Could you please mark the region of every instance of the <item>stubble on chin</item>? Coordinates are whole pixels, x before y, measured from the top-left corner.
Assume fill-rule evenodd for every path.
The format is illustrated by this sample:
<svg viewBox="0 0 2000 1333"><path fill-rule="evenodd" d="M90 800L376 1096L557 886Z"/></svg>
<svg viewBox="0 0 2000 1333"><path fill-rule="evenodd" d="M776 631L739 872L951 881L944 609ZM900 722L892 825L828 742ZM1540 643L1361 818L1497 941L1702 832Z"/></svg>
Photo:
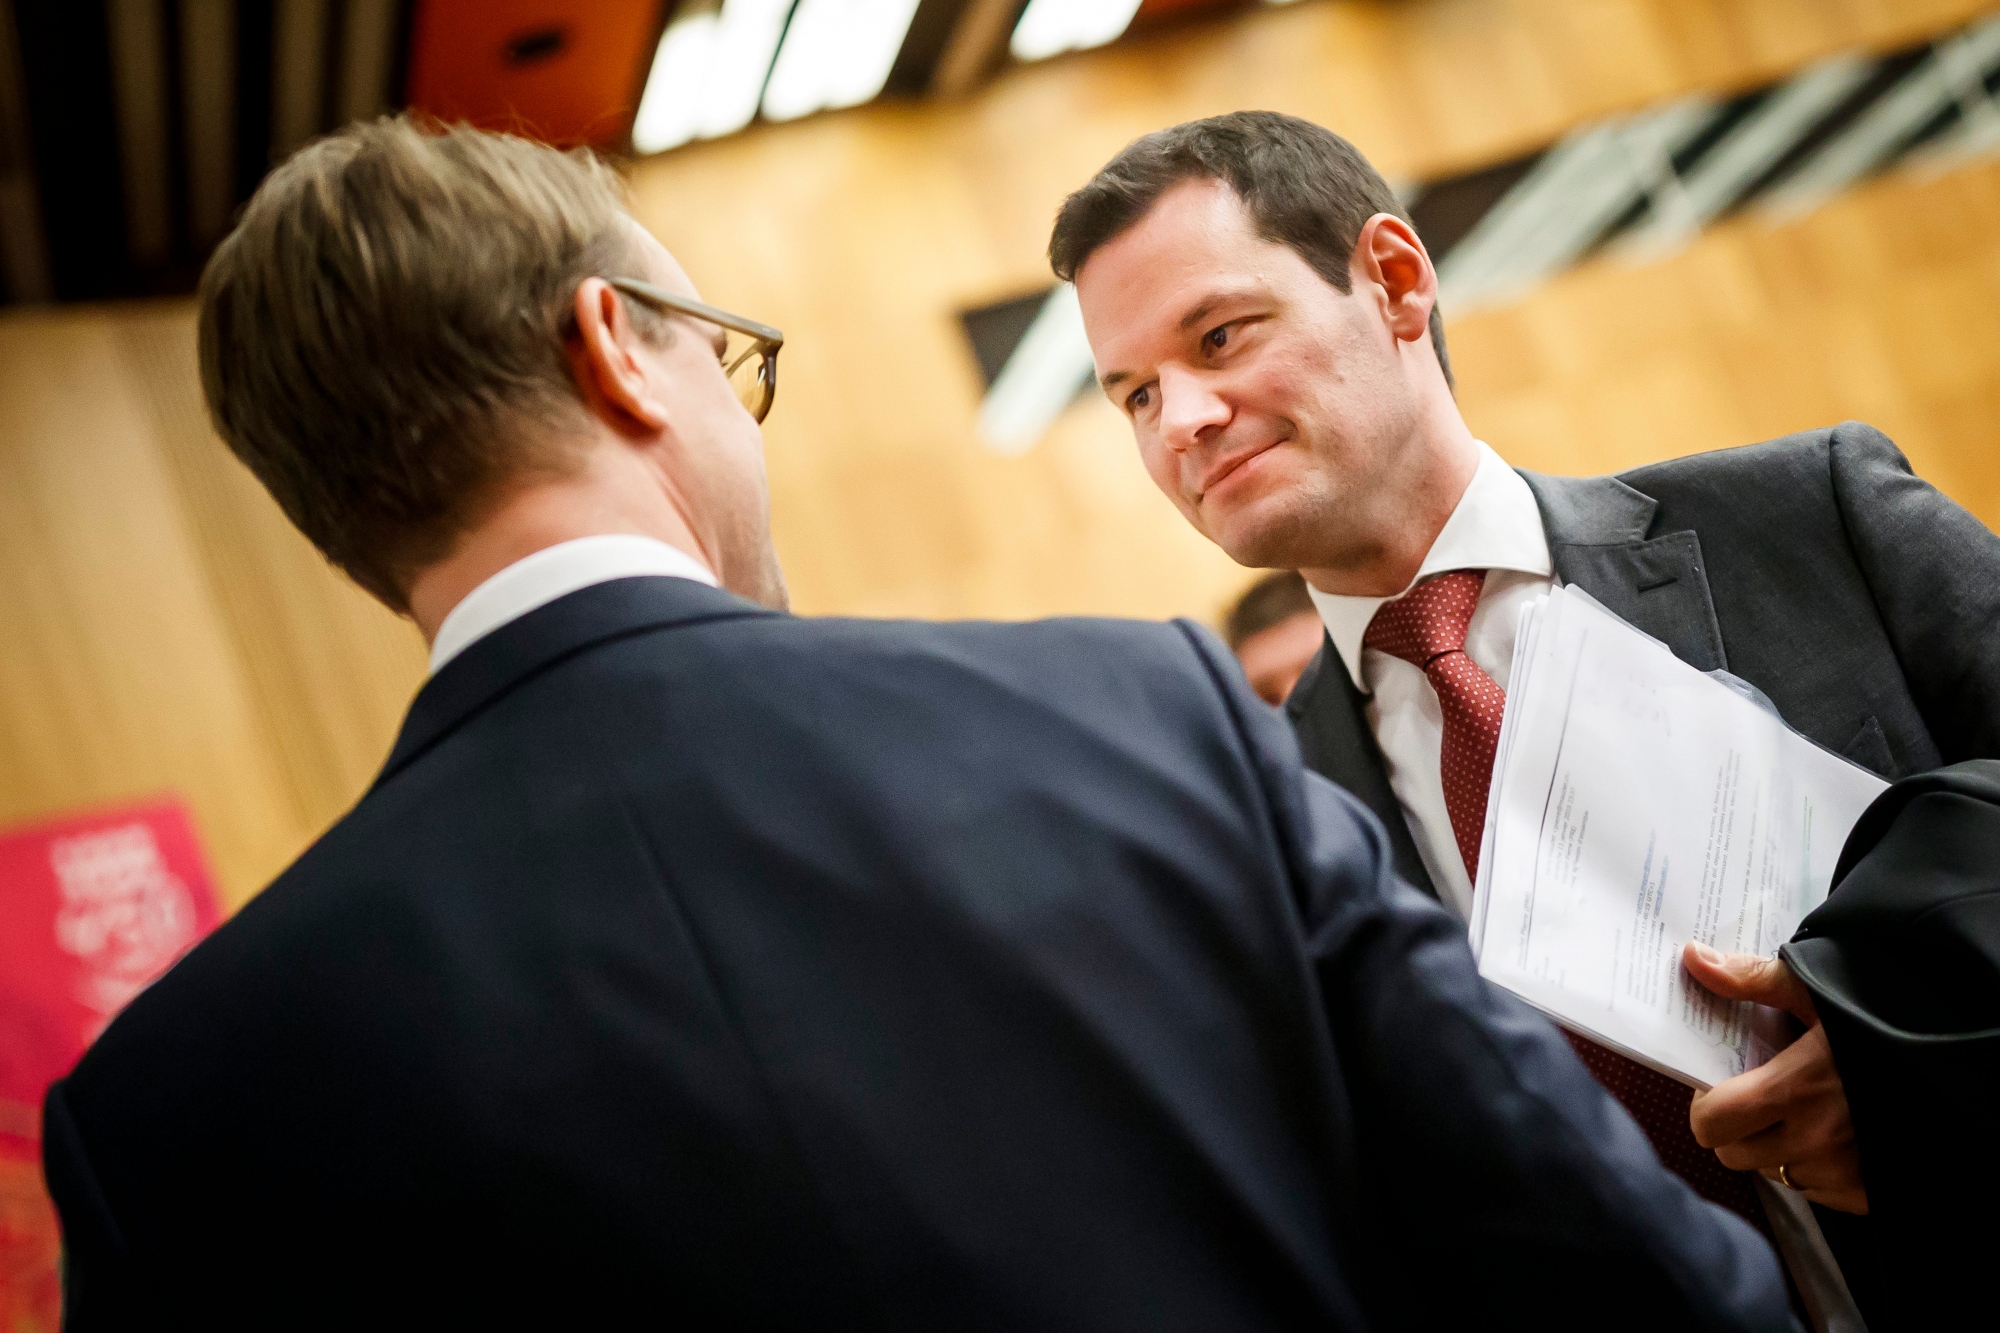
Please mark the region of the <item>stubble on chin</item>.
<svg viewBox="0 0 2000 1333"><path fill-rule="evenodd" d="M1205 532L1237 564L1254 569L1298 569L1312 566L1314 555L1326 544L1326 517L1310 497L1294 490L1280 494L1265 496Z"/></svg>

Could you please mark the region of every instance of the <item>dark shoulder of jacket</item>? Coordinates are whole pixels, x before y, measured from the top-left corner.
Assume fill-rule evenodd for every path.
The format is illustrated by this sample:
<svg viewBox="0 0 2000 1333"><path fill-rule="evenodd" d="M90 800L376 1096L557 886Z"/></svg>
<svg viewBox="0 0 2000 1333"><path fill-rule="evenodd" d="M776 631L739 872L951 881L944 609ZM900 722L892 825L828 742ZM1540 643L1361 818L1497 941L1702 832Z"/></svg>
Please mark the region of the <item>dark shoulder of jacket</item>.
<svg viewBox="0 0 2000 1333"><path fill-rule="evenodd" d="M1829 514L1875 486L1914 475L1903 453L1883 432L1863 422L1851 420L1758 443L1685 456L1621 473L1618 479L1661 502L1664 510L1656 527L1738 511L1768 530L1783 530L1786 516L1806 509Z"/></svg>
<svg viewBox="0 0 2000 1333"><path fill-rule="evenodd" d="M1670 494L1697 491L1711 492L1719 496L1761 502L1774 488L1827 490L1830 454L1837 434L1859 424L1847 422L1847 426L1813 429L1757 443L1698 453L1643 466L1618 474L1618 480L1651 497L1664 500ZM1880 440L1879 432L1868 431Z"/></svg>
<svg viewBox="0 0 2000 1333"><path fill-rule="evenodd" d="M1824 432L1828 438L1829 465L1836 477L1835 485L1844 488L1876 484L1896 478L1909 478L1916 474L1900 448L1882 431L1864 422L1848 420Z"/></svg>
<svg viewBox="0 0 2000 1333"><path fill-rule="evenodd" d="M892 709L900 696L933 708L947 700L956 719L947 729L1012 729L1060 720L1058 726L1175 734L1183 744L1225 722L1227 706L1217 672L1236 669L1224 649L1199 627L1155 621L1093 617L1064 617L1022 622L968 621L932 622L834 618L732 623L717 635L736 680L723 685L743 706L757 708L762 700L815 699L837 720L844 699L866 699Z"/></svg>
<svg viewBox="0 0 2000 1333"><path fill-rule="evenodd" d="M1060 617L1026 621L929 621L838 618L800 619L744 626L746 633L764 637L763 651L800 657L803 661L873 663L930 661L976 669L1003 669L1022 664L1040 667L1052 689L1069 672L1166 673L1182 675L1202 669L1185 633L1173 623L1104 617Z"/></svg>

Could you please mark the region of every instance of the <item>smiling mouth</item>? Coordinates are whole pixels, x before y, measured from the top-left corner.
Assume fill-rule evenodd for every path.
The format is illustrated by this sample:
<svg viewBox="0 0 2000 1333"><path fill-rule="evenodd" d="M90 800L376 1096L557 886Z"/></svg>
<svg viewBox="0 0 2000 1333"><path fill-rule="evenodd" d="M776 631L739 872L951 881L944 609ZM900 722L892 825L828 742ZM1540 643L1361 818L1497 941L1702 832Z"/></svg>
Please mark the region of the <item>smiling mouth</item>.
<svg viewBox="0 0 2000 1333"><path fill-rule="evenodd" d="M1226 457L1211 468L1202 480L1198 498L1204 498L1243 466L1273 447L1269 444Z"/></svg>

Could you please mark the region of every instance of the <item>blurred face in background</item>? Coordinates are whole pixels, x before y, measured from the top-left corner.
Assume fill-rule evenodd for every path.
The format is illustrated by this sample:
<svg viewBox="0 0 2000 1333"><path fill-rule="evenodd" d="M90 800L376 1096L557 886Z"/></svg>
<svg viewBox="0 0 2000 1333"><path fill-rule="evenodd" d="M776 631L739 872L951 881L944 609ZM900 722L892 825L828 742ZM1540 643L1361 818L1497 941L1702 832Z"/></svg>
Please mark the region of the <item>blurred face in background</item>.
<svg viewBox="0 0 2000 1333"><path fill-rule="evenodd" d="M1425 338L1431 299L1393 290L1411 263L1428 275L1428 261L1407 225L1380 213L1363 229L1350 293L1341 293L1288 246L1260 237L1247 207L1226 183L1198 178L1173 187L1140 220L1093 252L1077 273L1076 286L1101 385L1131 424L1143 462L1155 482L1194 526L1244 566L1335 569L1369 559L1399 511L1381 500L1396 485L1424 406L1409 341ZM1370 268L1363 253L1386 242L1403 266L1384 277ZM1426 340L1422 354L1438 376Z"/></svg>
<svg viewBox="0 0 2000 1333"><path fill-rule="evenodd" d="M1275 706L1283 704L1298 680L1320 649L1325 633L1323 623L1316 611L1300 611L1245 638L1235 647L1236 655L1250 684L1260 698Z"/></svg>

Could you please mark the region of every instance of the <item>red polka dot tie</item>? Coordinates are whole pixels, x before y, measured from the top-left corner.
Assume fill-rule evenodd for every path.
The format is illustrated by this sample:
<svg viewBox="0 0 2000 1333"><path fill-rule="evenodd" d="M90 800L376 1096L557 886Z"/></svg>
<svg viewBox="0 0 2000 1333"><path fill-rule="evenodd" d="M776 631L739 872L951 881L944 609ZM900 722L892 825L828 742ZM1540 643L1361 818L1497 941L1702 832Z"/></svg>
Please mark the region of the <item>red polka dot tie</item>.
<svg viewBox="0 0 2000 1333"><path fill-rule="evenodd" d="M1425 581L1404 596L1379 607L1366 632L1363 644L1423 669L1439 700L1443 723L1441 774L1447 812L1467 874L1476 877L1488 795L1505 702L1504 691L1464 650L1467 631L1483 587L1484 570L1457 570Z"/></svg>
<svg viewBox="0 0 2000 1333"><path fill-rule="evenodd" d="M1440 769L1447 813L1468 876L1476 881L1487 803L1505 703L1504 691L1464 650L1466 635L1484 585L1485 570L1459 570L1431 578L1400 598L1379 607L1365 634L1364 645L1422 668L1439 699L1443 726ZM1704 1197L1731 1209L1768 1233L1768 1225L1748 1174L1731 1171L1694 1140L1688 1118L1693 1089L1564 1029L1564 1034L1590 1072L1633 1115L1665 1165Z"/></svg>

